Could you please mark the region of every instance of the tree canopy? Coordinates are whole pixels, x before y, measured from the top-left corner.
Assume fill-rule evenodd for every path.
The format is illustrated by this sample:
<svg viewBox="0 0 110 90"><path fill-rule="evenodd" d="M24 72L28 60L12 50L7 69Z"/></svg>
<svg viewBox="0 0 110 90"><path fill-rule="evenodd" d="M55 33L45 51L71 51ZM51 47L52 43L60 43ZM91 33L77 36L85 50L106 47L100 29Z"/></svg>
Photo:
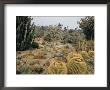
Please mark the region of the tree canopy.
<svg viewBox="0 0 110 90"><path fill-rule="evenodd" d="M94 38L94 16L88 16L86 17L81 19L79 23L79 27L82 29L84 34L85 34L85 38L88 40L93 40Z"/></svg>

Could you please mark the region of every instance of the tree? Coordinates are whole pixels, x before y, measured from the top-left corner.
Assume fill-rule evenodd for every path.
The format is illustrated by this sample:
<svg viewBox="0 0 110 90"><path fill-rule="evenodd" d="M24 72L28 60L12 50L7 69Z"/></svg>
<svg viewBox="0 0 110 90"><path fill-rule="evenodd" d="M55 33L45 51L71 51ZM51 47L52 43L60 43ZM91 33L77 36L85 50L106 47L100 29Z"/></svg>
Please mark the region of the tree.
<svg viewBox="0 0 110 90"><path fill-rule="evenodd" d="M32 43L33 39L32 41L33 38L34 32L35 27L33 23L32 25L31 22L32 18L27 16L17 16L16 19L16 50L18 51L25 50L30 48L33 42Z"/></svg>
<svg viewBox="0 0 110 90"><path fill-rule="evenodd" d="M82 29L84 34L85 34L85 38L88 40L94 40L94 16L88 16L86 17L81 19L79 23L79 27Z"/></svg>

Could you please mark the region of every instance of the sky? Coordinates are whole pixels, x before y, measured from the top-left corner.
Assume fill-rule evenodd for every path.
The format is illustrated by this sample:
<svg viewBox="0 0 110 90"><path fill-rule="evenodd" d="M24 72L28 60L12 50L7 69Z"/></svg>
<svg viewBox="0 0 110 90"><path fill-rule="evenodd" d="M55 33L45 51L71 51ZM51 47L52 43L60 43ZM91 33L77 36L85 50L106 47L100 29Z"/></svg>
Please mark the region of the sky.
<svg viewBox="0 0 110 90"><path fill-rule="evenodd" d="M51 25L58 25L58 23L59 23L63 24L63 28L68 26L69 29L74 29L78 27L79 29L79 24L78 26L77 22L80 21L81 18L84 18L84 16L76 16L78 17L72 16L70 16L66 17L68 16L65 17L61 16L63 17L59 16L61 17L57 16L49 16L51 17L47 16L49 17L45 16L46 17L42 16L37 17L39 16L36 16L31 18L33 18L32 22L36 23L34 24L36 25L44 26L48 25L46 26Z"/></svg>

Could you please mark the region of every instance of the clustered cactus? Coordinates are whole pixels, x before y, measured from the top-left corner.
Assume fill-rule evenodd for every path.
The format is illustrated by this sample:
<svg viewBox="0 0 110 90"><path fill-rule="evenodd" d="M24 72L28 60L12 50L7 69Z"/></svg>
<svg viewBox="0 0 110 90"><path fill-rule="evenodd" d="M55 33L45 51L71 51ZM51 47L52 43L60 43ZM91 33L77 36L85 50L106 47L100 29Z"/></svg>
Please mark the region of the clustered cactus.
<svg viewBox="0 0 110 90"><path fill-rule="evenodd" d="M32 46L33 41L32 41L34 33L35 26L33 25L35 24L31 24L31 22L32 18L28 16L16 16L16 50L19 51L25 50L28 49Z"/></svg>
<svg viewBox="0 0 110 90"><path fill-rule="evenodd" d="M52 60L51 64L49 65L48 70L47 69L48 74L67 74L67 68L65 63L59 60Z"/></svg>
<svg viewBox="0 0 110 90"><path fill-rule="evenodd" d="M83 58L80 54L75 54L71 52L71 53L68 54L67 59L67 63L64 62L56 59L52 60L52 62L50 64L48 68L48 74L86 74L87 72L87 67L86 63Z"/></svg>

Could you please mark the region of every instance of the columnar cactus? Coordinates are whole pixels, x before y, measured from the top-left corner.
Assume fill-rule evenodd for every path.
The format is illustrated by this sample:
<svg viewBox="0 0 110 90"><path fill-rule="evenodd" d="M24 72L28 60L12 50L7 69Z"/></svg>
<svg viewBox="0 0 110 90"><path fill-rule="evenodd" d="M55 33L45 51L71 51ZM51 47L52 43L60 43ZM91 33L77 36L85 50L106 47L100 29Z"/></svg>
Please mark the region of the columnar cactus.
<svg viewBox="0 0 110 90"><path fill-rule="evenodd" d="M61 61L57 60L53 60L50 64L47 71L49 75L50 74L67 74L67 68L65 63Z"/></svg>
<svg viewBox="0 0 110 90"><path fill-rule="evenodd" d="M30 48L32 43L32 39L34 34L34 30L35 28L34 24L31 24L31 20L32 20L30 17L26 16L17 16L16 19L16 50L19 51L25 50Z"/></svg>

